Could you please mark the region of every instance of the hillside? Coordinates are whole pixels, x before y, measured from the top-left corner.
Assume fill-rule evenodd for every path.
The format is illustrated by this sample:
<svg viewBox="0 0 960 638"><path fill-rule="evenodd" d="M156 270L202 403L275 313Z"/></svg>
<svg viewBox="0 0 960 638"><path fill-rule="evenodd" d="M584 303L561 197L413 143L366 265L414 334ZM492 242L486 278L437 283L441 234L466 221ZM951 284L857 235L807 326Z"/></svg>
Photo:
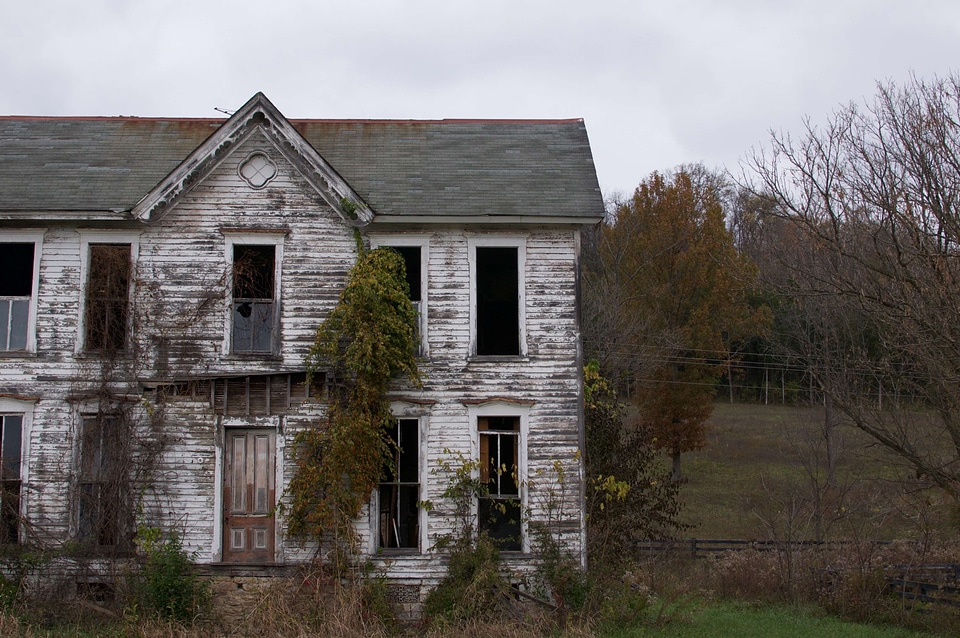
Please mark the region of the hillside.
<svg viewBox="0 0 960 638"><path fill-rule="evenodd" d="M822 434L823 410L818 408L717 403L709 425L707 445L703 450L683 455L683 471L688 482L681 493L684 505L683 520L693 526L682 535L701 538L770 539L860 538L865 539L918 538L932 534L953 534L956 513L948 498L916 477L915 473L852 427L839 426L837 433L837 483L832 489L826 485L826 453Z"/></svg>

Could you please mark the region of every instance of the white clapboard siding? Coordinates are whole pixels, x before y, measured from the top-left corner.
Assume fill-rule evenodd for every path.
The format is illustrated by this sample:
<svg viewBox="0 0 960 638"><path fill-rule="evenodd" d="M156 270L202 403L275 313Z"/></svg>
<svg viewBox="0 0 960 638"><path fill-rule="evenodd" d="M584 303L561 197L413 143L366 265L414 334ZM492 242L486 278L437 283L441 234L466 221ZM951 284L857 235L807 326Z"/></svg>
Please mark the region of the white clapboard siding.
<svg viewBox="0 0 960 638"><path fill-rule="evenodd" d="M80 233L76 227L50 227L44 239L37 316L37 353L28 357L0 358L0 380L23 397L38 397L29 444L29 481L24 489L27 517L38 537L68 540L77 531L76 499L79 415L108 387L116 393L141 398L136 435L150 464L137 485L141 523L179 531L186 549L202 563L220 560L217 515L225 419L208 396L190 396L162 401L152 388L191 380L278 374L301 370L318 326L335 305L358 251L353 230L260 133L230 150L215 169L167 211L145 224L126 220L115 225L138 235L130 352L104 365L98 357L77 350L83 283L80 279ZM434 581L444 569L443 557L427 550L438 538L453 531L449 503L443 502L444 478L429 472L457 452L468 457L475 453L476 434L468 406L498 398L521 403L527 413L526 502L530 519L545 520L547 504L562 511L560 542L582 556L581 470L578 455L582 414L577 296L577 228L465 228L451 222L441 227L425 226L377 231L380 243L393 232L428 237L426 307L430 358L421 361L422 387L398 383L392 397L412 400L426 424L422 461L427 465L421 499L433 502L434 510L421 513L428 545L418 554L378 558L391 578ZM224 353L231 281L225 257L225 232L282 232L280 348L276 356L236 357ZM479 236L496 239L501 235L524 238L525 256L523 275L526 357L477 361L470 356L470 239ZM278 430L278 499L295 470L295 433L320 422L324 404L311 400L294 402L274 412L269 421L248 417L251 424L275 423ZM238 175L238 165L253 151L265 152L278 167L278 175L263 189L251 189ZM317 547L285 536L280 517L277 558L281 562L309 561ZM375 516L366 511L356 525L367 546L373 545ZM554 462L563 463L568 482L558 491Z"/></svg>

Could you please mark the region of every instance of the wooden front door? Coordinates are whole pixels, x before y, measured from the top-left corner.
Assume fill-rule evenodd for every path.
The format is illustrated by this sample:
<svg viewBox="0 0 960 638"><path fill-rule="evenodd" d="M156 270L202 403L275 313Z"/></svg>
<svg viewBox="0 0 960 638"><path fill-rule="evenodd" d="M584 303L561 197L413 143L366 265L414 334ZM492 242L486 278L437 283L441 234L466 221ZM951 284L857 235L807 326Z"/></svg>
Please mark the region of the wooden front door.
<svg viewBox="0 0 960 638"><path fill-rule="evenodd" d="M275 479L275 464L276 432L271 429L227 429L226 434L223 495L223 562L262 563L274 563L275 535L275 524L274 511L276 496Z"/></svg>

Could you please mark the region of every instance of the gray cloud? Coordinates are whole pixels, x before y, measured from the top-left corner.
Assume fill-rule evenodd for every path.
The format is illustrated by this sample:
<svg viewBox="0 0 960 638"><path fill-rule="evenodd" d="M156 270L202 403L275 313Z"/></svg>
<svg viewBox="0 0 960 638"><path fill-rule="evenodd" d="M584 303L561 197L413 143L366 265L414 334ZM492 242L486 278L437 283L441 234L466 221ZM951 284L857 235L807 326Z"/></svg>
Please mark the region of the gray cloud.
<svg viewBox="0 0 960 638"><path fill-rule="evenodd" d="M814 0L802 3L755 1L591 2L490 0L484 3L382 0L355 3L233 0L229 2L57 0L7 6L0 30L0 114L218 116L214 108L236 108L261 89L290 117L381 118L497 117L584 117L590 134L603 189L629 191L651 171L693 161L735 167L737 158L765 139L769 129L799 130L804 114L821 121L838 105L873 95L876 80L906 81L912 71L923 76L950 73L960 39L960 7L948 0L870 2L854 0Z"/></svg>

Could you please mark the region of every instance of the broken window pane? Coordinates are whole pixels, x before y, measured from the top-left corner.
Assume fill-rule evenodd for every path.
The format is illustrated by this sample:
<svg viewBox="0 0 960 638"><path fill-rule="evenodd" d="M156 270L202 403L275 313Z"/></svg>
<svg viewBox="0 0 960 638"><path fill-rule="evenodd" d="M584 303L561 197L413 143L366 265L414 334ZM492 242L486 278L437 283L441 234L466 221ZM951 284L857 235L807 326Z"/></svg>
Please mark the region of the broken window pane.
<svg viewBox="0 0 960 638"><path fill-rule="evenodd" d="M518 254L516 247L476 247L476 288L477 310L476 327L478 355L520 355L519 322L519 299Z"/></svg>
<svg viewBox="0 0 960 638"><path fill-rule="evenodd" d="M392 462L383 468L384 479L379 486L379 546L386 549L407 548L415 549L419 547L419 470L419 423L417 419L399 419L391 425L387 432L393 454Z"/></svg>
<svg viewBox="0 0 960 638"><path fill-rule="evenodd" d="M519 446L520 424L519 417L483 417L478 420L478 430L480 453L480 478L487 488L488 493L478 499L479 529L493 539L501 550L518 551L522 549L520 496L519 491Z"/></svg>
<svg viewBox="0 0 960 638"><path fill-rule="evenodd" d="M19 350L26 350L29 306L33 288L34 243L1 243L0 248L0 304L0 351Z"/></svg>
<svg viewBox="0 0 960 638"><path fill-rule="evenodd" d="M19 509L21 485L21 456L23 415L0 415L0 543L18 543L18 537L20 514Z"/></svg>
<svg viewBox="0 0 960 638"><path fill-rule="evenodd" d="M85 345L88 350L116 351L125 349L127 335L130 275L131 273L130 244L91 244L89 248L89 257L86 296L85 335Z"/></svg>
<svg viewBox="0 0 960 638"><path fill-rule="evenodd" d="M272 352L274 348L274 330L276 322L275 307L275 245L234 245L233 282L233 329L232 352Z"/></svg>

